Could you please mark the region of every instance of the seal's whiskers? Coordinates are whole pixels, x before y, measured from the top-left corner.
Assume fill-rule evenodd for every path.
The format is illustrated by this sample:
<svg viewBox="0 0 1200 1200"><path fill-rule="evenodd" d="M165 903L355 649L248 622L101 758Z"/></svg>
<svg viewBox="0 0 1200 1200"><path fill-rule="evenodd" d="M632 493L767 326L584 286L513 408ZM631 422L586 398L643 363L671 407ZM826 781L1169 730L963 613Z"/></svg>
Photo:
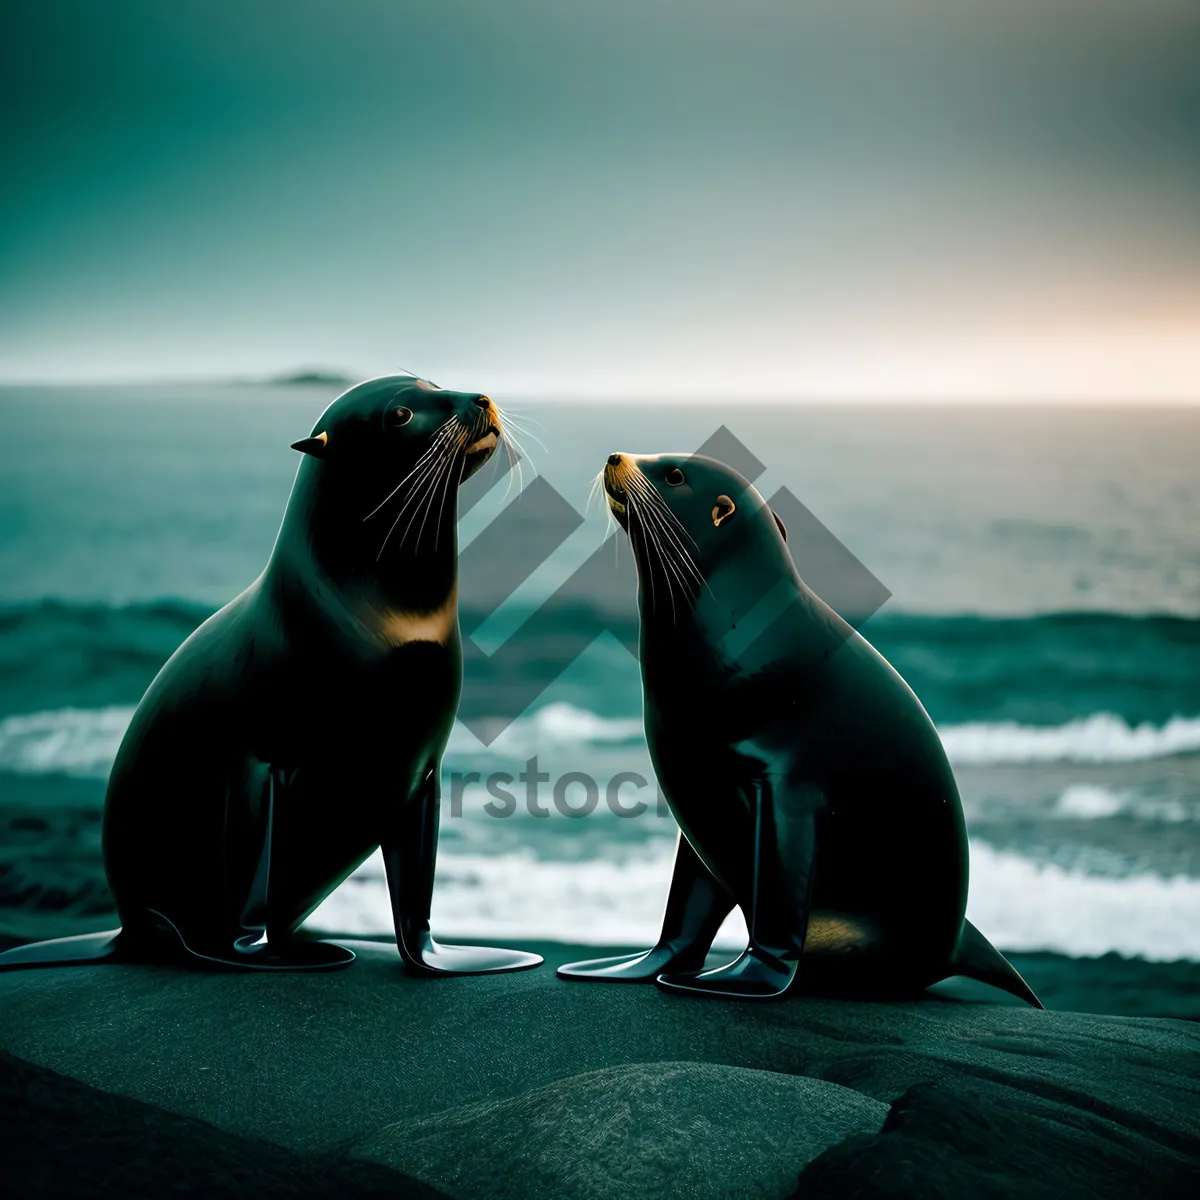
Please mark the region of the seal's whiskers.
<svg viewBox="0 0 1200 1200"><path fill-rule="evenodd" d="M691 599L689 581L681 571L674 559L674 548L670 543L663 540L664 528L660 518L651 506L639 512L641 520L654 540L672 604L673 618L677 618L674 601L675 585L677 582L684 599Z"/></svg>
<svg viewBox="0 0 1200 1200"><path fill-rule="evenodd" d="M417 504L424 499L425 493L423 489L431 479L441 460L440 456L433 459L422 467L421 472L411 486L384 539L377 556L377 561L381 558L388 543L405 513L412 505Z"/></svg>
<svg viewBox="0 0 1200 1200"><path fill-rule="evenodd" d="M468 434L464 431L456 447L446 460L442 475L441 490L437 505L438 514L434 537L435 549L440 543L440 531L447 507L450 483L455 474L454 465L459 465L459 480L454 481L457 487L465 463L459 461L458 454L468 443ZM431 492L431 499L417 539L415 548L419 548L421 538L426 521L433 506L432 497L437 486L436 482Z"/></svg>
<svg viewBox="0 0 1200 1200"><path fill-rule="evenodd" d="M633 550L635 563L639 562L641 558L645 558L647 563L647 574L650 586L651 596L651 608L656 607L656 592L652 562L652 557L648 554L639 556L637 550L637 531L641 529L643 539L649 549L649 541L645 525L641 520L638 511L632 504L628 508L628 523L630 543Z"/></svg>
<svg viewBox="0 0 1200 1200"><path fill-rule="evenodd" d="M644 491L664 522L664 532L672 542L677 552L676 558L677 564L683 568L690 577L690 581L684 585L684 591L691 594L695 586L712 594L710 585L697 566L691 553L683 543L679 535L680 531L694 547L697 544L673 512L665 503L655 488L642 476L636 476L637 481L643 485Z"/></svg>
<svg viewBox="0 0 1200 1200"><path fill-rule="evenodd" d="M458 453L465 447L471 435L469 430L463 428L457 437L446 446L425 483L421 502L415 507L397 547L403 547L419 514L421 521L413 548L414 552L418 551L423 532L435 502L443 491L445 483L451 478Z"/></svg>
<svg viewBox="0 0 1200 1200"><path fill-rule="evenodd" d="M671 552L674 548L668 544L664 545L661 535L662 525L652 506L640 504L645 495L635 479L626 479L627 510L637 521L644 533L648 550L652 549L654 553L646 556L646 568L651 586L651 607L657 607L654 562L661 564L663 581L672 610L673 620L677 620L677 612L675 604L675 582L683 583L682 577L672 563Z"/></svg>
<svg viewBox="0 0 1200 1200"><path fill-rule="evenodd" d="M452 416L434 431L430 445L411 470L374 509L363 518L364 522L376 514L397 494L407 481L423 467L439 448L439 443L451 433L450 427L457 424L457 418Z"/></svg>
<svg viewBox="0 0 1200 1200"><path fill-rule="evenodd" d="M510 468L509 477L503 499L506 500L511 489L514 473L517 481L517 494L519 495L524 486L522 460L532 461L513 429L529 436L513 418L507 410L502 409L493 400L492 405L499 419L500 440L504 445Z"/></svg>
<svg viewBox="0 0 1200 1200"><path fill-rule="evenodd" d="M497 412L501 414L505 423L511 426L523 437L535 442L544 452L548 449L538 436L524 424L524 418L514 414L509 410L502 410L496 405Z"/></svg>
<svg viewBox="0 0 1200 1200"><path fill-rule="evenodd" d="M590 513L591 508L594 501L598 500L602 493L604 480L604 471L602 468L592 479L585 507L585 513ZM605 506L608 513L611 521L611 510L607 510L607 506Z"/></svg>
<svg viewBox="0 0 1200 1200"><path fill-rule="evenodd" d="M635 475L628 480L629 491L647 501L646 516L653 515L656 527L672 554L664 556L665 561L676 573L685 592L690 592L689 582L682 576L685 572L695 583L703 586L704 580L691 555L667 520L667 515L677 524L678 523L657 492L643 476Z"/></svg>
<svg viewBox="0 0 1200 1200"><path fill-rule="evenodd" d="M696 567L690 551L684 546L680 533L693 547L697 544L675 514L666 504L656 489L640 473L634 477L634 481L640 485L646 497L663 519L666 531L679 550L681 557L699 583L703 583L702 575Z"/></svg>
<svg viewBox="0 0 1200 1200"><path fill-rule="evenodd" d="M677 621L674 590L674 580L668 568L668 559L659 537L649 516L649 510L638 510L637 515L655 551L654 559L663 567L662 576L668 600L670 601L673 621ZM648 564L648 571L653 579L653 566ZM652 593L652 606L655 598Z"/></svg>
<svg viewBox="0 0 1200 1200"><path fill-rule="evenodd" d="M428 458L409 490L408 494L396 515L377 555L377 561L381 558L387 545L405 513L412 506L412 513L400 542L402 546L417 514L421 512L430 496L444 466L451 461L467 435L457 418L452 418L439 431L439 437L435 455ZM457 439L453 436L455 427L458 431Z"/></svg>

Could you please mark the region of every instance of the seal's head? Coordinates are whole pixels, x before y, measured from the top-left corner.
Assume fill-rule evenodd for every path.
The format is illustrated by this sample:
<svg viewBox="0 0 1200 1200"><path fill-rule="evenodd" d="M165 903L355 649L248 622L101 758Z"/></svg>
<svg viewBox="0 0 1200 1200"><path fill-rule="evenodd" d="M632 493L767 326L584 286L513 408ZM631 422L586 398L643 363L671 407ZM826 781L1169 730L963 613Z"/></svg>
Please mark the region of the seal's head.
<svg viewBox="0 0 1200 1200"><path fill-rule="evenodd" d="M405 465L414 466L432 449L437 460L453 464L458 482L472 475L491 456L502 434L500 413L487 395L446 390L414 376L387 376L364 381L339 396L318 420L311 435L293 444L293 448L331 465L352 466L358 472L380 469L387 473Z"/></svg>
<svg viewBox="0 0 1200 1200"><path fill-rule="evenodd" d="M453 524L457 486L484 466L503 437L501 414L491 399L484 394L447 390L414 376L402 375L369 379L340 395L317 421L311 434L292 445L306 456L296 485L310 500L305 506L322 527L335 531L348 554L358 558L369 545L374 561L454 543L445 526Z"/></svg>
<svg viewBox="0 0 1200 1200"><path fill-rule="evenodd" d="M653 610L676 614L680 598L690 604L706 591L711 580L722 571L733 570L744 575L749 563L768 570L791 569L784 527L751 483L726 464L705 456L682 454L635 455L614 452L604 467L604 488L611 512L629 535L645 599Z"/></svg>

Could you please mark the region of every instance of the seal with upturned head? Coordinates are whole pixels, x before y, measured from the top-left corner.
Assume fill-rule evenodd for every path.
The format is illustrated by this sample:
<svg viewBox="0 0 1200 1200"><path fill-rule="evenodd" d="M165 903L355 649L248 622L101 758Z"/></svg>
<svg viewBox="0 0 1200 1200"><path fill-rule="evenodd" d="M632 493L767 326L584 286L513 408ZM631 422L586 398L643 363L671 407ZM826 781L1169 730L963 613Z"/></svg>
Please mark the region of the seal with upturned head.
<svg viewBox="0 0 1200 1200"><path fill-rule="evenodd" d="M730 467L704 456L613 454L603 473L610 508L629 537L637 567L641 619L640 650L647 740L659 782L682 830L660 940L644 954L570 964L558 970L564 978L621 981L654 980L669 989L738 997L773 998L793 987L865 994L902 994L959 973L996 985L1040 1007L1036 997L1008 962L964 917L968 877L967 837L957 788L937 732L917 698L887 661L804 584L793 563L782 524L752 485ZM742 909L749 933L749 946L735 961L713 970L702 970L714 936L735 904Z"/></svg>
<svg viewBox="0 0 1200 1200"><path fill-rule="evenodd" d="M294 937L299 924L377 847L382 847L400 956L409 968L423 974L501 972L535 966L541 958L518 951L437 944L428 925L437 844L440 761L455 719L463 679L457 608L457 488L489 458L503 434L499 411L485 395L444 390L411 376L370 379L339 396L295 449L304 453L271 558L259 579L196 630L161 669L135 713L112 769L104 813L104 862L123 924L120 932L22 946L0 957L0 967L121 957L267 969L326 969L347 965L355 956L343 947Z"/></svg>

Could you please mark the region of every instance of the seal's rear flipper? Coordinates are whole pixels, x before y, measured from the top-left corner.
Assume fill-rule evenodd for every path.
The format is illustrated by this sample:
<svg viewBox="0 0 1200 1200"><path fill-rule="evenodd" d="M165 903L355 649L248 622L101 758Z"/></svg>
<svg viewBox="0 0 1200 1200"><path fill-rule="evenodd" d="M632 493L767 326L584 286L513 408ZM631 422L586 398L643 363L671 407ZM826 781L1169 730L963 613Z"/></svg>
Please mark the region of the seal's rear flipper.
<svg viewBox="0 0 1200 1200"><path fill-rule="evenodd" d="M284 972L309 972L337 970L348 966L356 960L354 952L345 947L329 942L287 938L275 943L237 939L231 948L219 952L205 953L183 944L192 965L222 970Z"/></svg>
<svg viewBox="0 0 1200 1200"><path fill-rule="evenodd" d="M270 914L271 875L276 806L289 786L289 773L274 765L251 758L244 765L237 802L227 809L225 870L236 909L210 929L197 929L171 919L164 911L146 909L160 946L166 946L186 965L208 969L267 971L324 971L344 968L356 960L353 951L332 943L295 938L289 928L273 929Z"/></svg>
<svg viewBox="0 0 1200 1200"><path fill-rule="evenodd" d="M211 946L185 936L178 926L163 914L154 910L147 910L161 935L170 935L163 941L170 944L174 962L202 969L270 971L318 971L335 970L348 966L355 961L355 952L334 943L279 936L273 943L262 933L243 934L220 943L214 941Z"/></svg>
<svg viewBox="0 0 1200 1200"><path fill-rule="evenodd" d="M115 959L119 952L120 929L98 933L73 936L21 945L0 954L0 971L30 967L40 967L66 965L87 965Z"/></svg>
<svg viewBox="0 0 1200 1200"><path fill-rule="evenodd" d="M1045 1008L1036 995L1016 970L969 921L964 920L958 946L947 973L962 975L996 987L1022 999L1038 1009Z"/></svg>
<svg viewBox="0 0 1200 1200"><path fill-rule="evenodd" d="M694 973L702 970L710 947L722 923L734 906L733 899L709 872L686 839L679 833L673 875L659 939L654 947L642 953L570 963L559 967L556 974L562 979L616 982L653 982L661 973Z"/></svg>

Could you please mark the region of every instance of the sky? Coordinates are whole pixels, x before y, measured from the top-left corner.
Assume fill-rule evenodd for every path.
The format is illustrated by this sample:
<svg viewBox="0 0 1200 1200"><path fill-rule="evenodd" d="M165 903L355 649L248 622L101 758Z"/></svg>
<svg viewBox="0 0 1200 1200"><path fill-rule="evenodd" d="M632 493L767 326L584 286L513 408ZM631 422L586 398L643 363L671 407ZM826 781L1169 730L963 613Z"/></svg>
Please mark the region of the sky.
<svg viewBox="0 0 1200 1200"><path fill-rule="evenodd" d="M404 0L143 1L8 0L0 21L0 381L258 376L315 365L367 376L407 367L442 384L524 394L787 397L816 400L1200 401L1200 5L1193 0L830 0L408 3Z"/></svg>

